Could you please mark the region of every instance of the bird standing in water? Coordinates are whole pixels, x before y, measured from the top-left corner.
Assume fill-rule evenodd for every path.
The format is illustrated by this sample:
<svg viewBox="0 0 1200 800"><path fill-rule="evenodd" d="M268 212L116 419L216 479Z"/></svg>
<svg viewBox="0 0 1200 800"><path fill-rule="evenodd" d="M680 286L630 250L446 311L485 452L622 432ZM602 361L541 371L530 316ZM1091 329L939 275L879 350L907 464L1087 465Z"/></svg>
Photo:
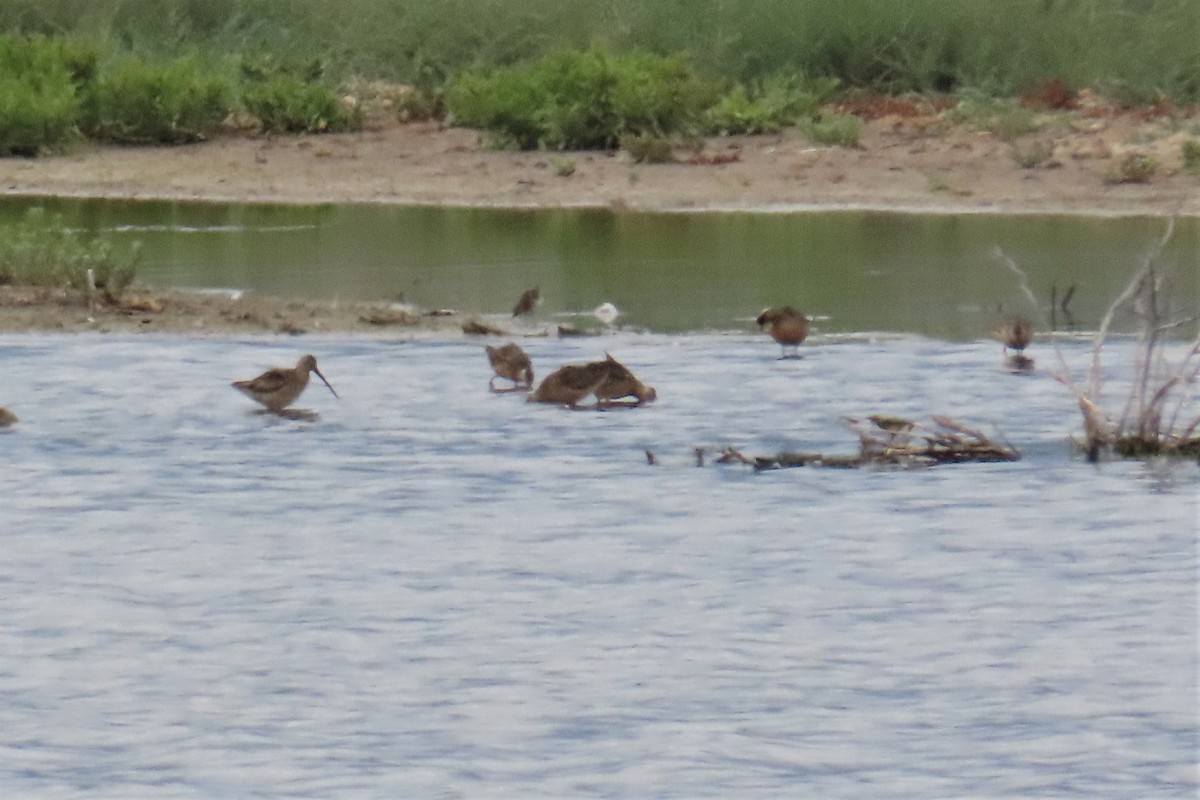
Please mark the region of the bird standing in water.
<svg viewBox="0 0 1200 800"><path fill-rule="evenodd" d="M503 392L514 391L521 388L530 388L534 379L534 374L529 356L525 352L521 347L514 343L510 343L499 347L485 346L489 362L495 374L489 381L489 389L494 392ZM496 390L494 382L497 377L504 378L513 382L514 386L509 389Z"/></svg>
<svg viewBox="0 0 1200 800"><path fill-rule="evenodd" d="M1023 353L1033 340L1034 332L1033 326L1026 318L1018 317L1000 327L996 332L996 337L1003 343L1005 355L1010 366L1018 370L1030 370L1034 364L1034 360ZM1009 350L1015 351L1011 356Z"/></svg>
<svg viewBox="0 0 1200 800"><path fill-rule="evenodd" d="M310 373L315 373L337 398L337 393L318 368L315 357L311 355L304 355L294 368L273 368L250 380L232 382L233 387L275 413L281 413L302 394L308 385Z"/></svg>
<svg viewBox="0 0 1200 800"><path fill-rule="evenodd" d="M18 419L16 415L4 408L0 406L0 428L8 427L16 423Z"/></svg>
<svg viewBox="0 0 1200 800"><path fill-rule="evenodd" d="M534 287L523 292L519 298L513 309L512 316L515 317L532 312L541 302L540 287Z"/></svg>
<svg viewBox="0 0 1200 800"><path fill-rule="evenodd" d="M785 358L790 347L792 357L798 357L798 348L808 335L809 323L807 317L801 312L789 306L766 308L755 320L760 327L769 326L765 329L781 347L783 351L781 358Z"/></svg>

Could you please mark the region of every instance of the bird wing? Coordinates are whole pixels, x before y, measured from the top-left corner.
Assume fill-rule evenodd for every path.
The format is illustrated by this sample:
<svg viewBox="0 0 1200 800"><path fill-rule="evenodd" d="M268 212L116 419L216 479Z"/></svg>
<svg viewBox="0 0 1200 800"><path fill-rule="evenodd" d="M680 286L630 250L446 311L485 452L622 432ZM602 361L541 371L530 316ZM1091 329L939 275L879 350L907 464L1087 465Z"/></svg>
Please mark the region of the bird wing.
<svg viewBox="0 0 1200 800"><path fill-rule="evenodd" d="M278 390L288 383L292 373L291 369L275 368L267 371L252 380L235 382L234 386L241 389L260 394L268 394Z"/></svg>

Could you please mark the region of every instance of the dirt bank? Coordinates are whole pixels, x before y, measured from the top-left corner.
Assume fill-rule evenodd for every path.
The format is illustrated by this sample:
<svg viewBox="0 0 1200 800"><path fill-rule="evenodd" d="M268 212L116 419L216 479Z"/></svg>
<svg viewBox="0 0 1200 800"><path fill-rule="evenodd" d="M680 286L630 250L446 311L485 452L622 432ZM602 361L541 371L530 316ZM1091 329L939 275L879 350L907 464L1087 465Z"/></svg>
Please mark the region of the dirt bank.
<svg viewBox="0 0 1200 800"><path fill-rule="evenodd" d="M563 154L500 152L481 148L476 132L429 123L403 124L376 121L361 133L302 137L230 136L191 146L167 148L82 145L73 153L28 160L0 159L0 185L7 194L301 203L345 202L534 207L606 206L642 210L846 208L971 212L1060 212L1076 214L1170 214L1181 204L1184 214L1200 215L1200 178L1182 170L1181 143L1200 136L1200 112L1175 111L1169 116L1145 112L1060 112L1041 130L1018 139L1017 149L1027 157L1041 156L1039 167L1022 168L1011 145L994 134L946 123L944 114L884 116L865 123L858 148L816 147L793 130L777 135L709 139L701 151L677 150L677 164L634 164L627 154L590 152ZM1157 167L1146 183L1119 183L1122 160L1132 152L1151 156Z"/></svg>

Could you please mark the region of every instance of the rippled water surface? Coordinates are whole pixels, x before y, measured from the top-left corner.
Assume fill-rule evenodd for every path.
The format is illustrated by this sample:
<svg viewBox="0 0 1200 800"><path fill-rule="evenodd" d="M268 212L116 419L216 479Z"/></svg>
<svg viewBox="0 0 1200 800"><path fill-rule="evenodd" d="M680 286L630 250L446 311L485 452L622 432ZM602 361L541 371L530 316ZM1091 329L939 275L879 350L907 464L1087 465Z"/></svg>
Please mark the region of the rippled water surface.
<svg viewBox="0 0 1200 800"><path fill-rule="evenodd" d="M770 340L746 334L617 334L599 339L525 341L539 372L611 352L658 389L659 402L639 410L576 413L486 392L487 365L479 343L337 339L0 337L1 401L23 419L0 437L4 494L0 515L0 795L25 798L772 797L864 798L966 796L1195 797L1197 792L1197 494L1200 470L1195 464L1086 463L1073 457L1065 438L1080 425L1072 396L1048 376L1004 373L996 343L899 337L814 338L802 360L780 361ZM757 474L740 467L694 466L692 447L732 444L752 454L799 448L851 453L856 443L839 418L877 412L920 416L940 413L1001 431L1025 456L1017 463L900 471L786 470ZM226 384L313 351L342 400L315 382L301 400L321 416L309 423L264 416ZM1089 348L1066 340L1065 358L1081 371ZM1109 363L1126 366L1129 344L1115 343ZM1050 347L1033 353L1052 367Z"/></svg>

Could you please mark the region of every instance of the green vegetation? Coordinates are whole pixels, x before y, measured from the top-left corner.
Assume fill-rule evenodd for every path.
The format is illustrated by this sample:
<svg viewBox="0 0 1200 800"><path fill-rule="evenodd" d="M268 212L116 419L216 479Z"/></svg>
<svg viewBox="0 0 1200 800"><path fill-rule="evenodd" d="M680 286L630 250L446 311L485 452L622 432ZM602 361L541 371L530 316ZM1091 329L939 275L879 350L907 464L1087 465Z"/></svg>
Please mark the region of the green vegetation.
<svg viewBox="0 0 1200 800"><path fill-rule="evenodd" d="M357 129L361 123L361 114L355 109L345 107L334 93L325 86L306 82L292 75L280 75L263 82L249 85L243 90L243 103L247 111L260 121L264 131L299 133L337 132Z"/></svg>
<svg viewBox="0 0 1200 800"><path fill-rule="evenodd" d="M674 161L674 146L670 139L652 134L625 136L621 141L621 147L629 153L635 163L647 163L654 164L669 163Z"/></svg>
<svg viewBox="0 0 1200 800"><path fill-rule="evenodd" d="M706 111L707 130L719 134L754 134L775 132L817 112L821 104L831 99L839 83L833 78L809 80L795 73L780 72L749 84L737 84Z"/></svg>
<svg viewBox="0 0 1200 800"><path fill-rule="evenodd" d="M823 145L834 145L850 148L857 147L863 122L855 115L835 113L836 114L823 114L815 118L801 121L797 126L801 133L815 143Z"/></svg>
<svg viewBox="0 0 1200 800"><path fill-rule="evenodd" d="M85 298L90 297L93 289L102 292L104 299L115 301L135 278L138 256L137 251L125 256L117 254L107 240L85 241L65 225L60 216L46 214L43 208L33 208L20 221L0 227L0 285L11 284L76 290Z"/></svg>
<svg viewBox="0 0 1200 800"><path fill-rule="evenodd" d="M599 3L580 0L339 0L6 0L0 7L0 31L78 36L100 44L106 52L122 51L166 61L188 47L213 57L269 53L285 63L323 58L335 83L357 74L411 83L439 85L462 70L491 69L545 56L559 48L586 49L598 41L615 52L690 53L698 73L734 83L748 83L781 71L838 79L843 87L863 87L889 92L945 92L978 87L996 95L1016 95L1059 77L1069 89L1093 88L1135 102L1151 102L1161 93L1178 104L1200 102L1200 52L1195 43L1200 24L1200 4L1192 0L1006 0L1000 3L945 0L615 0Z"/></svg>
<svg viewBox="0 0 1200 800"><path fill-rule="evenodd" d="M1105 182L1118 184L1135 183L1146 183L1150 181L1157 170L1158 164L1151 156L1137 152L1130 152L1120 159L1105 176Z"/></svg>
<svg viewBox="0 0 1200 800"><path fill-rule="evenodd" d="M94 59L88 64L81 51L72 50L60 42L42 37L17 39L0 38L0 155L32 156L44 149L58 146L67 140L74 131L79 104L76 94L76 80L90 78Z"/></svg>
<svg viewBox="0 0 1200 800"><path fill-rule="evenodd" d="M1188 139L1182 143L1181 148L1183 166L1184 170L1200 177L1200 139Z"/></svg>
<svg viewBox="0 0 1200 800"><path fill-rule="evenodd" d="M1052 143L1044 141L1036 141L1028 146L1024 146L1014 143L1010 151L1014 162L1024 169L1033 169L1041 166L1051 161L1053 157L1054 148Z"/></svg>
<svg viewBox="0 0 1200 800"><path fill-rule="evenodd" d="M1038 124L1035 113L1031 109L1020 106L1016 101L1010 98L997 98L977 90L963 91L959 103L947 113L947 118L951 123L966 124L976 129L993 133L1003 141L1012 143L1020 137L1038 130Z"/></svg>
<svg viewBox="0 0 1200 800"><path fill-rule="evenodd" d="M209 135L232 112L257 118L265 130L315 132L354 129L362 113L341 103L334 88L370 81L404 82L418 88L391 106L404 119L441 118L448 110L455 122L487 129L497 145L533 148L615 147L624 137L769 132L795 125L815 140L851 146L857 139L856 123L816 112L833 88L885 93L953 93L962 100L951 116L1012 142L1038 127L1040 116L1010 99L1052 85L1068 95L1086 88L1127 103L1200 104L1200 3L1195 0L1011 0L990 3L956 0L619 0L597 3L580 0L339 0L5 0L0 5L0 155L30 155L68 143L76 131L114 141L181 142Z"/></svg>
<svg viewBox="0 0 1200 800"><path fill-rule="evenodd" d="M159 143L174 144L202 140L217 130L231 109L233 87L226 78L202 75L198 63L191 59L178 60L165 64L153 64L137 58L128 58L102 73L84 99L81 126L83 131L94 138L123 143Z"/></svg>
<svg viewBox="0 0 1200 800"><path fill-rule="evenodd" d="M686 55L661 57L639 52L617 55L598 49L579 52L559 51L533 62L503 69L464 72L450 84L445 99L453 123L488 130L498 146L513 146L523 149L615 148L624 137L692 132L699 127L703 113L718 96L714 85L696 76Z"/></svg>

